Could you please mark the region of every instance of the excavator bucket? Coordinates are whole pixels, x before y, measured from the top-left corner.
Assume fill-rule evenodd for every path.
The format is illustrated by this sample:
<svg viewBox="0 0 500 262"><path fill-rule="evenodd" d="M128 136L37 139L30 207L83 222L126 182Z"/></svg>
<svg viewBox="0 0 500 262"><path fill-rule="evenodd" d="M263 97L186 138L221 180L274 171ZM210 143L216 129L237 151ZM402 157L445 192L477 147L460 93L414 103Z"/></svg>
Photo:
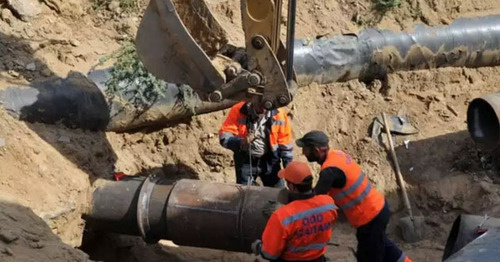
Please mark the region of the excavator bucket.
<svg viewBox="0 0 500 262"><path fill-rule="evenodd" d="M136 44L138 53L147 70L159 78L172 83L189 85L201 96L208 94L225 83L223 75L214 65L212 61L227 43L227 34L213 15L205 1L201 0L151 0L145 12L137 33Z"/></svg>

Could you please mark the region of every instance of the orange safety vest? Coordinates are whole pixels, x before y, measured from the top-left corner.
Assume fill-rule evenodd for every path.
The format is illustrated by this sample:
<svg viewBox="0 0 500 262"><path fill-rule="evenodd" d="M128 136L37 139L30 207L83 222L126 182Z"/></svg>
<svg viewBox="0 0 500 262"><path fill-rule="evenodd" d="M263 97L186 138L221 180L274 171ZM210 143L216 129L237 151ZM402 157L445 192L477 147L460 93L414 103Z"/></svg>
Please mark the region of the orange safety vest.
<svg viewBox="0 0 500 262"><path fill-rule="evenodd" d="M385 203L385 199L383 195L374 188L366 176L362 171L360 166L347 154L339 150L330 150L325 161L321 166L321 170L331 167L336 167L342 170L346 177L346 185L342 188L331 188L328 194L334 198L336 204L342 209L351 225L357 228L370 222L382 209Z"/></svg>
<svg viewBox="0 0 500 262"><path fill-rule="evenodd" d="M277 154L278 149L289 154L289 157L293 157L293 150L291 129L290 122L284 109L283 108L279 108L276 110L271 111L272 115L272 123L269 138L269 145L277 158ZM241 113L241 109L245 104L245 102L239 102L231 108L231 109L219 132L219 137L222 145L226 147L225 145L230 138L234 136L239 137L245 137L247 134L247 129L246 120L247 116Z"/></svg>
<svg viewBox="0 0 500 262"><path fill-rule="evenodd" d="M264 258L274 260L280 258L290 261L305 261L317 259L325 253L327 248L327 244L331 237L333 223L337 217L337 209L332 198L327 195L318 195L308 199L296 200L276 210L269 219L263 233L261 253Z"/></svg>

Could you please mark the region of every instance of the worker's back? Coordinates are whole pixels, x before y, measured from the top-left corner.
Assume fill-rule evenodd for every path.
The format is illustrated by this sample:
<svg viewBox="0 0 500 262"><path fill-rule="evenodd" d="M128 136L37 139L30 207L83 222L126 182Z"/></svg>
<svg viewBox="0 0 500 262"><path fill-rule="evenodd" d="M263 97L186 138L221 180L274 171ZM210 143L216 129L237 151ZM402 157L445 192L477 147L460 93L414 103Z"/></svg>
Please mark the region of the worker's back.
<svg viewBox="0 0 500 262"><path fill-rule="evenodd" d="M298 261L308 261L316 259L322 256L326 251L327 244L331 237L333 223L337 217L336 207L332 198L327 195L318 195L305 199L295 200L275 211L269 220L263 235L262 242L263 242L262 251L266 258L275 259L280 258L283 260Z"/></svg>

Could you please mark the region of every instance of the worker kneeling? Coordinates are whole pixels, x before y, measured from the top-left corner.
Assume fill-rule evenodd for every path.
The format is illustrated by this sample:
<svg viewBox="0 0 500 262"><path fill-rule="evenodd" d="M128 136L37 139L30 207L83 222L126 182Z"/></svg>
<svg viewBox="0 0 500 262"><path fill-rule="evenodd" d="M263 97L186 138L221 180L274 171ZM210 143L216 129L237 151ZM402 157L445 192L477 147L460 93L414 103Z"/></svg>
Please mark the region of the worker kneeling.
<svg viewBox="0 0 500 262"><path fill-rule="evenodd" d="M263 233L262 240L255 241L252 245L252 251L256 254L273 261L325 261L324 255L326 251L328 243L331 237L333 223L337 217L337 209L332 198L327 195L319 195L315 196L312 189L312 182L313 180L311 171L306 163L294 161L278 173L279 177L285 179L289 194L289 203L276 210L270 217Z"/></svg>

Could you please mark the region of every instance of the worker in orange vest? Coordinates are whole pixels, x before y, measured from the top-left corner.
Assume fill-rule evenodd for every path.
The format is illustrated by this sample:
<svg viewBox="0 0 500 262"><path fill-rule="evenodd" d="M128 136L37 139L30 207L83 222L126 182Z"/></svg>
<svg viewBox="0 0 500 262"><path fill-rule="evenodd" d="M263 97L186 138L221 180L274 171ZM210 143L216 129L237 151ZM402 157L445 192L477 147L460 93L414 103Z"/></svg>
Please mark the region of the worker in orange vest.
<svg viewBox="0 0 500 262"><path fill-rule="evenodd" d="M233 151L234 162L236 171L236 180L238 184L254 184L255 179L258 175L265 186L276 187L284 187L284 182L278 178L277 174L280 169L282 164L285 168L293 159L293 149L290 122L284 109L282 108L271 110L267 110L259 106L255 106L251 103L240 102L233 106L230 111L219 132L219 138L222 146Z"/></svg>
<svg viewBox="0 0 500 262"><path fill-rule="evenodd" d="M284 169L279 172L279 177L285 179L289 194L289 203L279 208L273 212L268 221L262 236L262 240L255 241L252 245L252 251L256 254L273 261L308 261L321 262L326 261L324 255L326 251L328 243L331 237L333 223L337 217L337 209L332 198L327 195L314 195L312 188L312 173L307 164L303 162L293 161Z"/></svg>
<svg viewBox="0 0 500 262"><path fill-rule="evenodd" d="M360 166L347 154L339 150L329 150L329 138L322 131L311 131L296 141L309 162L316 162L321 165L321 169L318 182L314 189L316 194L327 194L334 198L335 202L343 211L351 225L356 228L356 236L358 241L357 252L357 261L362 262L407 262L411 261L387 236L385 231L389 221L390 213L389 206L383 195L373 187L368 178L362 171Z"/></svg>

